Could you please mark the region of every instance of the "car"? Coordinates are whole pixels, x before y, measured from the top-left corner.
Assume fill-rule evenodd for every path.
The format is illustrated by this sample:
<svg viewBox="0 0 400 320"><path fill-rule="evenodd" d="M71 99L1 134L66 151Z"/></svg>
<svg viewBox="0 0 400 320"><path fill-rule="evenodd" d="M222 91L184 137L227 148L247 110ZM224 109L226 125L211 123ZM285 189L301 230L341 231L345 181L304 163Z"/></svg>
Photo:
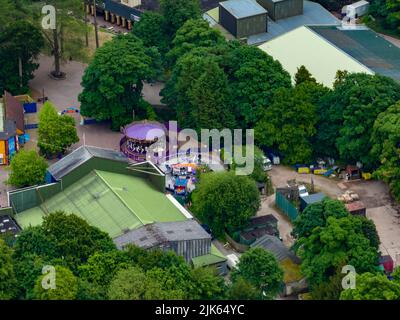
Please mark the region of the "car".
<svg viewBox="0 0 400 320"><path fill-rule="evenodd" d="M272 169L272 164L271 160L264 156L263 157L263 169L264 171L268 171Z"/></svg>
<svg viewBox="0 0 400 320"><path fill-rule="evenodd" d="M299 195L300 197L304 197L309 195L309 194L305 186L304 185L300 185L299 187L298 185Z"/></svg>

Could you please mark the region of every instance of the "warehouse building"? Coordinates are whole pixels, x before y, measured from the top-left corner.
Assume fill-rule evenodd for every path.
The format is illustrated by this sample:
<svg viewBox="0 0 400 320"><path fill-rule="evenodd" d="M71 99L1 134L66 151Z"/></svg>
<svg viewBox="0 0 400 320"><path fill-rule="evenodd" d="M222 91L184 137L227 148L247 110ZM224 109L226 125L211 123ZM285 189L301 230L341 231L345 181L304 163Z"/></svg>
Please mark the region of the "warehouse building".
<svg viewBox="0 0 400 320"><path fill-rule="evenodd" d="M325 39L316 32L310 27L303 26L298 28L273 39L258 47L280 62L282 66L292 77L292 82L300 66L304 65L316 80L326 86L332 88L338 70L358 73L375 74L372 70Z"/></svg>
<svg viewBox="0 0 400 320"><path fill-rule="evenodd" d="M267 32L267 11L254 0L230 0L219 3L219 20L220 24L234 36L237 38L244 38L253 35Z"/></svg>
<svg viewBox="0 0 400 320"><path fill-rule="evenodd" d="M268 12L268 16L275 21L278 20L295 16L303 14L303 0L257 0L258 3L265 8Z"/></svg>
<svg viewBox="0 0 400 320"><path fill-rule="evenodd" d="M190 212L183 207L172 195L165 193L165 175L152 162L142 162L132 163L122 152L87 146L82 146L71 153L58 162L50 166L46 176L47 184L8 192L8 203L7 214L12 213L13 217L22 229L41 224L45 216L56 211L63 211L67 213L72 213L85 220L90 224L109 234L114 240L118 248L122 249L129 243L135 244L146 249L150 249L158 247L167 250L172 250L184 257L186 261L194 263L200 260L221 264L222 271L226 260L216 248L212 248L211 238L193 218Z"/></svg>

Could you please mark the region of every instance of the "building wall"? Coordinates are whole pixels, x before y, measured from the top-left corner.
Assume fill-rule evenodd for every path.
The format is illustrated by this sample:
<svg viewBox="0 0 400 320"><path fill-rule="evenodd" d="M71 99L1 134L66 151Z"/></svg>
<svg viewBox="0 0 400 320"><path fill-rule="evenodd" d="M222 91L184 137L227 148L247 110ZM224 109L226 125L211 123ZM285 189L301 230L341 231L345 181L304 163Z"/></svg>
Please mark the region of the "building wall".
<svg viewBox="0 0 400 320"><path fill-rule="evenodd" d="M0 162L0 164L5 164L3 165L7 164L7 158L6 145L6 141L2 140L1 142L0 140L0 157L2 158Z"/></svg>
<svg viewBox="0 0 400 320"><path fill-rule="evenodd" d="M267 10L268 14L271 19L276 20L287 18L293 16L299 15L303 13L303 0L286 0L275 3L271 0L257 0L257 2Z"/></svg>
<svg viewBox="0 0 400 320"><path fill-rule="evenodd" d="M221 25L233 35L236 37L237 37L237 19L227 11L224 7L220 6L219 7L219 20Z"/></svg>
<svg viewBox="0 0 400 320"><path fill-rule="evenodd" d="M196 240L191 240L179 241L169 242L169 248L184 258L186 262L190 262L192 258L205 255L210 254L211 250L211 239L194 239Z"/></svg>
<svg viewBox="0 0 400 320"><path fill-rule="evenodd" d="M287 0L280 2L276 3L275 8L275 20L283 19L289 17L295 16L303 14L303 0Z"/></svg>
<svg viewBox="0 0 400 320"><path fill-rule="evenodd" d="M262 14L260 15L254 16L246 18L241 19L237 21L237 33L236 37L238 38L249 37L247 36L263 33L267 31L267 14Z"/></svg>

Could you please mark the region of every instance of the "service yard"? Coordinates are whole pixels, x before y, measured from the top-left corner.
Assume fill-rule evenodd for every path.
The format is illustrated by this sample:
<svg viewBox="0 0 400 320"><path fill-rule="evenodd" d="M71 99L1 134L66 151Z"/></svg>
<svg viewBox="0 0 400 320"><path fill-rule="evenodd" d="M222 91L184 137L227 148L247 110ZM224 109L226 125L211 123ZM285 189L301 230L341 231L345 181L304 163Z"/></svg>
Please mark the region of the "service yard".
<svg viewBox="0 0 400 320"><path fill-rule="evenodd" d="M293 168L282 166L273 166L273 170L269 171L274 187L285 186L288 179L295 179L298 181L310 182L312 178L317 189L332 198L336 198L347 190L351 190L358 194L361 200L365 205L367 209L367 217L373 220L376 226L381 242L381 251L383 255L390 254L395 262L396 265L400 264L400 206L391 199L387 185L383 182L374 180L366 181L362 180L349 182L343 182L343 180L327 178L322 176L307 174L300 174L295 172ZM275 194L263 199L259 215L268 214L272 214L277 217L279 221L278 226L281 236L285 245L289 246L293 243L293 239L290 235L292 226L288 218L277 211L274 206Z"/></svg>

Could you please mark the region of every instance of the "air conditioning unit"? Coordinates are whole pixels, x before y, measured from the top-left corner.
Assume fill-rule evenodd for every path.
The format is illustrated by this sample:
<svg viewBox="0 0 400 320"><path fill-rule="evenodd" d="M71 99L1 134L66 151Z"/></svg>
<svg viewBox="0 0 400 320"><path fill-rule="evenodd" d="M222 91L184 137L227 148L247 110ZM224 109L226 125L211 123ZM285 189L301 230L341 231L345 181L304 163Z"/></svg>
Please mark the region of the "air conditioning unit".
<svg viewBox="0 0 400 320"><path fill-rule="evenodd" d="M132 7L136 7L141 5L141 0L121 0L121 3L127 6Z"/></svg>

